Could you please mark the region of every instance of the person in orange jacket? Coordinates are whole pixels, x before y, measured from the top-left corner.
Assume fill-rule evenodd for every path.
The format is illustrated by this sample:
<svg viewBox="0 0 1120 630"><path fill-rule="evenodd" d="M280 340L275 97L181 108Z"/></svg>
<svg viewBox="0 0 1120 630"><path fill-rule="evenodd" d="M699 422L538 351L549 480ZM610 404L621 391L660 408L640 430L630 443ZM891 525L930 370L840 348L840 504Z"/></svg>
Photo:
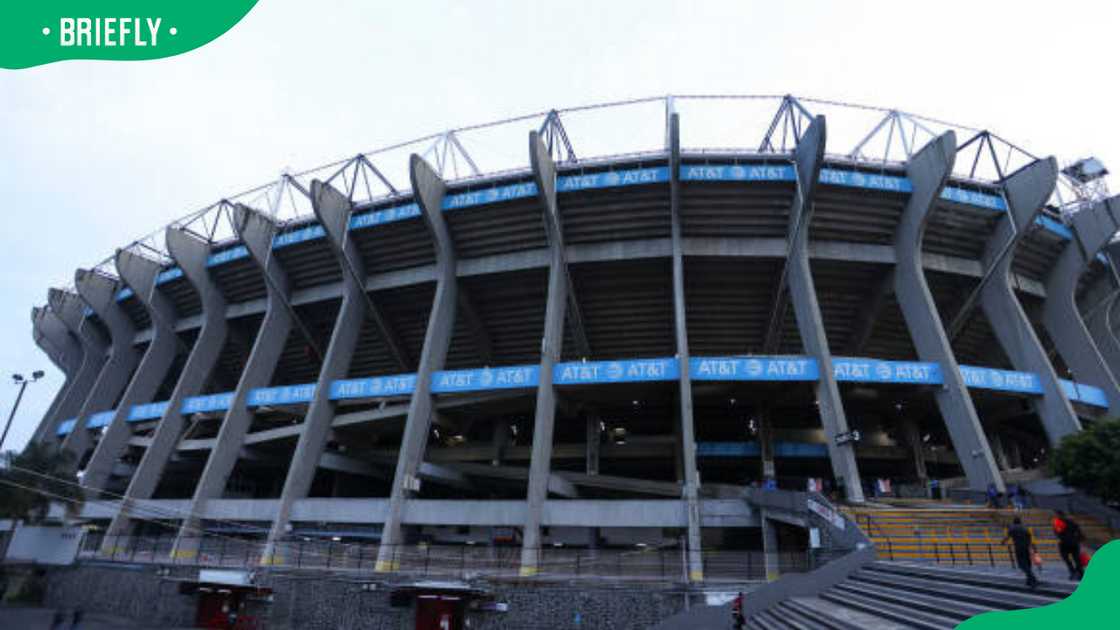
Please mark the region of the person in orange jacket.
<svg viewBox="0 0 1120 630"><path fill-rule="evenodd" d="M1084 574L1084 568L1081 550L1083 535L1078 524L1070 518L1061 510L1055 510L1055 515L1052 521L1053 532L1059 541L1059 554L1069 570L1069 580L1080 580Z"/></svg>

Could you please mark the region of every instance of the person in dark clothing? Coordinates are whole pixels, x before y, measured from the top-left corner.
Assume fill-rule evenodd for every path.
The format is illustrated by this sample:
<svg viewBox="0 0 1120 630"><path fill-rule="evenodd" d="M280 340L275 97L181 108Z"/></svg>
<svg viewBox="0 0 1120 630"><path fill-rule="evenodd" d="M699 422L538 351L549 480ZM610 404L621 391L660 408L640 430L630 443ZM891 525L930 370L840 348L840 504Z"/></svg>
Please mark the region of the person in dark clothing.
<svg viewBox="0 0 1120 630"><path fill-rule="evenodd" d="M1059 553L1069 572L1069 580L1079 580L1083 577L1084 571L1081 555L1081 546L1083 535L1078 524L1070 518L1061 510L1056 510L1054 518L1052 522L1053 530L1059 542Z"/></svg>
<svg viewBox="0 0 1120 630"><path fill-rule="evenodd" d="M1032 551L1037 552L1030 532L1022 524L1022 519L1016 515L1011 526L1007 528L1007 533L1001 544L1006 544L1010 540L1013 544L1016 563L1026 576L1026 585L1031 588L1038 586L1038 580L1033 572L1031 558Z"/></svg>

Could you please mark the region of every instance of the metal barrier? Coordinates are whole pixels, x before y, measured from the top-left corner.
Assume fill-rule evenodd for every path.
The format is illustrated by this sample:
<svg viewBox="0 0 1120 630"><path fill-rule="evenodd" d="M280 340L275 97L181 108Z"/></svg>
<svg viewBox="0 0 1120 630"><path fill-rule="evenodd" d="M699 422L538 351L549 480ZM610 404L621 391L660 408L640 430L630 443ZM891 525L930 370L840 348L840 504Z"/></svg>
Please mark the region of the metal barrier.
<svg viewBox="0 0 1120 630"><path fill-rule="evenodd" d="M261 539L214 536L183 539L176 551L174 534L155 536L105 536L99 532L89 532L83 542L79 559L127 563L253 569L263 567L371 574L376 570L380 545L373 542L345 542L319 538L280 541L275 545L270 556L265 556L265 544ZM605 579L631 581L681 581L686 579L685 562L681 549L676 547L645 547L592 549L563 546L546 546L536 550L538 563L534 578L557 579ZM465 579L484 577L520 580L522 546L425 544L396 545L385 561L393 572L420 576ZM765 555L762 551L708 550L702 552L706 580L720 582L762 581L766 579ZM784 573L806 572L828 560L828 555L806 551L788 551L777 554L779 572Z"/></svg>

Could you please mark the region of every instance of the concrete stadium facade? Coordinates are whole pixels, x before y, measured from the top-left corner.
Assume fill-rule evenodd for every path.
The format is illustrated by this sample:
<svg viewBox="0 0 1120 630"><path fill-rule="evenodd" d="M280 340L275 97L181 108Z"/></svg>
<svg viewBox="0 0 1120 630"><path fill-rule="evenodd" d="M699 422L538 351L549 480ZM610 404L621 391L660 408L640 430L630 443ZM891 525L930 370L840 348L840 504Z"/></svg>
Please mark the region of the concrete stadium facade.
<svg viewBox="0 0 1120 630"><path fill-rule="evenodd" d="M801 489L809 478L825 478L851 501L863 501L866 480L882 477L924 488L927 480L963 477L971 488L1002 487L1004 470L1027 466L1086 420L1120 411L1120 345L1115 328L1117 287L1111 239L1120 224L1120 204L1109 198L1065 216L1050 204L1060 174L1054 158L1036 159L994 182L953 175L959 140L953 131L937 135L902 161L873 163L828 154L825 117L809 115L790 150L692 151L680 149L680 115L668 113L665 150L582 162L557 152L555 112L530 136L524 169L454 181L416 154L408 164L412 190L355 203L358 175L287 184L310 202L315 215L281 223L259 208L224 201L218 209L236 236L217 240L189 225L168 227L161 256L136 246L117 251L112 269L78 270L73 290L54 289L32 316L35 341L67 377L33 438L75 453L87 491L120 500L88 503L83 515L126 537L152 519L179 529L174 556L197 554L197 534L235 523L256 524L265 563L275 562L284 539L306 532L368 533L380 540L379 571L397 570L392 550L424 537L453 542L480 530L510 532L521 547L521 574L535 574L541 546L638 540L681 539L692 579L703 579L702 548L721 545L719 531L762 525L736 491L765 477Z"/></svg>

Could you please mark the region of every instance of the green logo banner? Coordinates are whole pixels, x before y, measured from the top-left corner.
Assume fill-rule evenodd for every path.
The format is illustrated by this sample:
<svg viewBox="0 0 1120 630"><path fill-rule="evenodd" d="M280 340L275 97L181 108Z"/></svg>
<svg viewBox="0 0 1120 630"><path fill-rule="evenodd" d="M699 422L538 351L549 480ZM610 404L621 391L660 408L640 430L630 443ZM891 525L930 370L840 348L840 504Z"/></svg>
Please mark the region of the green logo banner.
<svg viewBox="0 0 1120 630"><path fill-rule="evenodd" d="M11 0L0 13L0 68L21 69L63 60L84 59L129 61L164 58L190 51L214 40L235 26L258 1L252 0Z"/></svg>

